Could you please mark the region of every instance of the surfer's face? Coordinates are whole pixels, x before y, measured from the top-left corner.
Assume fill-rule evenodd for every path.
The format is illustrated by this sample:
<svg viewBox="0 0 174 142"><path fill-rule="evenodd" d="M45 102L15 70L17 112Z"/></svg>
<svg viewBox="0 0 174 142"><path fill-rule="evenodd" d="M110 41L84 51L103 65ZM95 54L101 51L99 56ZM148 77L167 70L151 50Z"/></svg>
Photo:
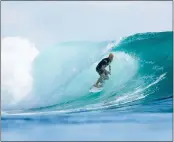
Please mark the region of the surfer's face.
<svg viewBox="0 0 174 142"><path fill-rule="evenodd" d="M109 57L110 61L112 61L114 56L112 55L114 54L110 54Z"/></svg>

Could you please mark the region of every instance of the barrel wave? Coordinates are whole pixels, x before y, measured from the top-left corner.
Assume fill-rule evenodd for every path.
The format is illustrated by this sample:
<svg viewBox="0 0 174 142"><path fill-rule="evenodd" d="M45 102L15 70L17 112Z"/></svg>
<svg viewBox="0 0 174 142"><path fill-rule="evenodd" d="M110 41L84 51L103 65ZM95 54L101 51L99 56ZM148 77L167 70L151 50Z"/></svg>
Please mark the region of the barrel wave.
<svg viewBox="0 0 174 142"><path fill-rule="evenodd" d="M131 111L141 111L141 106L145 107L156 103L167 102L167 105L162 106L162 108L151 109L149 108L142 111L157 111L172 112L172 75L173 71L172 66L172 32L160 32L158 33L145 33L137 34L123 38L119 41L95 42L68 42L60 43L51 48L48 48L37 56L33 64L33 69L32 74L34 81L31 93L20 102L16 108L25 111L62 111L72 112L82 110L87 111L92 110L111 109L118 109L132 105ZM95 70L97 64L102 58L107 56L111 51L114 55L114 59L112 63L112 72L109 80L105 84L104 90L99 93L89 93L89 89L95 82L99 76L98 75Z"/></svg>
<svg viewBox="0 0 174 142"><path fill-rule="evenodd" d="M137 103L145 105L145 104L160 100L168 99L172 99L172 75L173 71L172 66L172 32L162 32L160 33L152 33L136 34L121 40L118 44L107 42L98 43L82 42L69 42L60 44L46 51L39 56L38 57L35 62L34 75L35 80L34 87L34 94L37 94L38 98L35 98L37 106L42 106L44 110L48 107L55 110L82 109L101 109L111 107L120 107L127 104ZM115 56L112 66L112 73L109 81L106 82L104 89L101 93L94 94L87 92L93 83L97 80L98 76L95 70L96 65L103 57L107 56L109 52L113 52ZM171 111L172 107L162 108L159 110Z"/></svg>

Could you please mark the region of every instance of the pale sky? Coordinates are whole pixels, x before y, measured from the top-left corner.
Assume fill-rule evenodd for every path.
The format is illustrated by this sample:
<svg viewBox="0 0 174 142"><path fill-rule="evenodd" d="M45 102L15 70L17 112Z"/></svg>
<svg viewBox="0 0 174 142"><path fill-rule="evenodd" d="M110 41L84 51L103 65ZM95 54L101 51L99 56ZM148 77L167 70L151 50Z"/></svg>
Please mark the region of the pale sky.
<svg viewBox="0 0 174 142"><path fill-rule="evenodd" d="M153 32L168 31L172 31L172 1L142 1L138 2L134 1L122 1L124 2L116 1L109 1L111 2L103 1L98 2L90 1L78 1L74 2L66 1L23 1L19 2L9 1L1 1L1 37L17 36L26 38L35 43L37 48L41 49L55 44L59 42L66 41L80 41L82 40L93 41L114 40L119 38L125 36L140 32Z"/></svg>

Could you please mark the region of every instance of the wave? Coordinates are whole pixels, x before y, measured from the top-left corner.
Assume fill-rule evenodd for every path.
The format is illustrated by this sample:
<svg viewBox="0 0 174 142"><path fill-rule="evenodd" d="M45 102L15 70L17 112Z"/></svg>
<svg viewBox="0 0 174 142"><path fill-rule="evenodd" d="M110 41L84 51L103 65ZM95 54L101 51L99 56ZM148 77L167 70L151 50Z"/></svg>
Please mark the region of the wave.
<svg viewBox="0 0 174 142"><path fill-rule="evenodd" d="M10 111L19 109L25 111L59 111L70 112L86 110L96 110L112 108L121 108L132 105L139 107L142 106L146 106L160 100L164 100L167 98L172 98L173 74L173 69L172 64L173 60L172 53L173 32L159 32L155 33L145 33L137 34L123 38L121 41L87 42L66 42L58 44L53 47L47 49L38 55L33 64L32 76L34 80L31 93L27 96L16 106L14 110L11 107ZM97 80L98 76L95 70L96 65L102 58L107 56L111 51L114 55L114 59L112 63L112 73L109 80L106 83L103 91L95 94L87 92L93 83ZM172 105L167 105L165 111L172 111Z"/></svg>

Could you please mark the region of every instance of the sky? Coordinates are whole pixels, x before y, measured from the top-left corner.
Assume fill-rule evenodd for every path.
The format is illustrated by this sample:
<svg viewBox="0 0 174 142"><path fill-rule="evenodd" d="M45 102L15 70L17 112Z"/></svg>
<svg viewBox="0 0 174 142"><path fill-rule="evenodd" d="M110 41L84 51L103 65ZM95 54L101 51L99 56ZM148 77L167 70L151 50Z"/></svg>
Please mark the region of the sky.
<svg viewBox="0 0 174 142"><path fill-rule="evenodd" d="M172 1L144 1L136 2L122 1L124 2L116 1L112 1L108 2L104 1L73 1L75 2L67 1L17 1L19 2L11 1L2 1L1 6L1 37L22 37L26 38L35 44L38 49L49 47L59 42L66 41L77 41L84 40L91 41L114 40L119 38L125 36L140 32L153 32L168 31L172 31Z"/></svg>

